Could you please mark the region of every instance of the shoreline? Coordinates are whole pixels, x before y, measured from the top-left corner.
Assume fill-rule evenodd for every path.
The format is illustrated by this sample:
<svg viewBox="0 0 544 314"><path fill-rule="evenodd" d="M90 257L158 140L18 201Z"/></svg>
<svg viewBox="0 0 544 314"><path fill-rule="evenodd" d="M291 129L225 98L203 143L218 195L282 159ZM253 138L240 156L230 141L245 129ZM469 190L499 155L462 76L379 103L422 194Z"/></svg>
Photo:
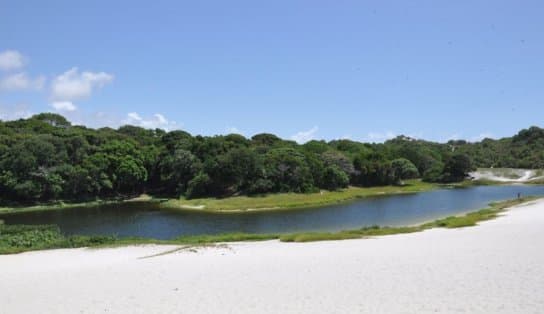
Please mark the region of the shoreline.
<svg viewBox="0 0 544 314"><path fill-rule="evenodd" d="M441 184L424 182L418 179L413 180L406 180L405 184L401 186L385 186L363 187L350 186L348 188L336 191L327 191L323 190L315 193L281 193L269 194L262 196L235 196L222 199L216 198L203 198L187 200L183 199L170 199L166 202L162 202L160 206L165 209L227 214L230 213L245 213L265 211L283 211L320 208L340 204L344 204L367 198L382 197L401 195L422 193L440 189L455 188L462 188L466 187L455 184Z"/></svg>
<svg viewBox="0 0 544 314"><path fill-rule="evenodd" d="M275 193L259 196L233 196L225 198L202 198L187 200L168 198L156 198L146 194L136 197L118 200L101 200L77 203L65 203L61 200L59 204L49 204L15 207L0 207L0 215L54 210L69 209L84 207L96 207L105 205L122 204L133 202L148 203L158 203L162 209L222 213L238 213L260 211L292 210L322 207L335 204L348 202L367 197L374 197L418 193L429 191L450 186L423 182L419 180L407 180L405 185L399 186L355 187L351 186L345 189L337 191L323 191L315 193Z"/></svg>
<svg viewBox="0 0 544 314"><path fill-rule="evenodd" d="M484 222L475 228L450 229L438 228L416 233L366 239L304 243L282 243L278 241L238 242L215 246L185 247L178 245L147 245L100 249L64 249L0 256L0 291L10 291L0 295L1 308L10 313L120 312L135 313L179 312L181 306L188 313L362 313L539 313L544 311L544 301L539 293L544 289L544 251L540 250L544 229L544 200L540 199L509 208L500 218Z"/></svg>
<svg viewBox="0 0 544 314"><path fill-rule="evenodd" d="M418 179L413 180L407 180L404 186L391 186L359 187L351 186L345 189L337 191L323 191L315 193L274 193L261 196L232 196L224 198L200 198L191 200L155 197L150 195L144 194L135 197L118 199L107 199L73 203L62 201L52 204L39 204L30 206L0 207L0 216L21 213L96 207L108 205L123 204L134 202L156 204L162 209L226 214L231 213L241 213L261 211L283 211L316 208L351 202L366 198L421 193L441 189L467 188L481 186L503 186L512 185L516 183L508 182L482 181L465 181L458 183L441 184L424 182ZM544 182L535 182L533 183L522 183L528 185L544 185Z"/></svg>
<svg viewBox="0 0 544 314"><path fill-rule="evenodd" d="M146 194L143 194L135 197L116 199L101 199L85 202L76 202L72 203L61 200L51 203L38 204L29 206L20 206L10 207L8 206L0 207L0 216L5 215L21 213L32 212L49 211L82 208L86 208L97 207L107 205L123 204L137 202L145 203L150 202L159 202L161 201Z"/></svg>
<svg viewBox="0 0 544 314"><path fill-rule="evenodd" d="M0 223L0 231L5 231L3 236L0 232L0 254L16 254L29 251L50 250L65 248L79 248L83 247L94 248L121 247L150 244L161 245L184 245L191 246L214 245L221 243L262 241L269 240L277 240L281 242L312 242L370 238L390 235L416 233L432 229L451 229L475 226L484 221L495 219L509 208L532 202L541 198L535 197L524 198L490 203L486 208L472 211L462 214L421 223L416 225L392 227L382 226L367 227L335 232L305 232L278 234L265 234L235 233L212 235L201 235L183 236L169 240L161 240L150 238L117 238L113 236L86 236L74 235L69 237L62 235L56 226L5 225L3 228Z"/></svg>

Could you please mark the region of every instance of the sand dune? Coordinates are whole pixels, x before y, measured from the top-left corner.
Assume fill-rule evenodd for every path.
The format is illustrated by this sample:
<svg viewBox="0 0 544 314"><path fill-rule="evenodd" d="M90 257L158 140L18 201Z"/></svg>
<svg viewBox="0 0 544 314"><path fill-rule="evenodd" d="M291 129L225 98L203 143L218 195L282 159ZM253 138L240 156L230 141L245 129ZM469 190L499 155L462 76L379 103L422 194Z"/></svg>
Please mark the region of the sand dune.
<svg viewBox="0 0 544 314"><path fill-rule="evenodd" d="M482 168L468 174L475 180L485 180L497 182L514 183L525 183L544 179L544 176L541 175L542 171L540 170L525 169L505 168L499 168L495 169L491 168Z"/></svg>
<svg viewBox="0 0 544 314"><path fill-rule="evenodd" d="M168 246L151 246L93 250L81 249L35 252L0 257L0 313L510 313L544 313L544 253L542 242L544 238L544 200L515 208L501 218L486 222L477 227L452 230L437 229L415 234L390 236L373 239L297 244L289 244L272 241L257 243L237 243L220 247L178 251L163 255L153 256L176 248Z"/></svg>

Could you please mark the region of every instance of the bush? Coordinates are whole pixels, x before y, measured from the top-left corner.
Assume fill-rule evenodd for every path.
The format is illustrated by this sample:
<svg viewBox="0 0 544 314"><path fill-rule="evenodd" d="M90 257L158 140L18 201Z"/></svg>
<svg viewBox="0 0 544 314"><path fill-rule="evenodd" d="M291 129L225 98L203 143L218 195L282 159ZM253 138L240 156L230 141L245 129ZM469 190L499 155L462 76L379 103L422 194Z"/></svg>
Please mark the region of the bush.
<svg viewBox="0 0 544 314"><path fill-rule="evenodd" d="M115 242L118 238L111 236L72 236L67 239L67 246L72 247L73 247L95 246L100 245L111 244Z"/></svg>
<svg viewBox="0 0 544 314"><path fill-rule="evenodd" d="M274 183L270 180L266 179L259 178L261 179L258 179L250 185L248 193L253 194L260 194L269 192L273 191L274 187Z"/></svg>
<svg viewBox="0 0 544 314"><path fill-rule="evenodd" d="M187 190L186 194L187 198L193 198L202 196L206 195L207 190L210 183L210 179L208 175L203 172L201 172L196 176L190 181L189 181Z"/></svg>
<svg viewBox="0 0 544 314"><path fill-rule="evenodd" d="M435 162L423 175L423 181L430 182L441 182L443 179L443 175L444 165L439 162Z"/></svg>
<svg viewBox="0 0 544 314"><path fill-rule="evenodd" d="M323 184L326 189L331 190L336 190L340 188L344 188L348 186L349 182L349 177L346 173L336 166L332 165L327 167L324 173L323 180Z"/></svg>
<svg viewBox="0 0 544 314"><path fill-rule="evenodd" d="M397 181L416 178L419 177L419 172L416 166L412 162L407 159L403 158L400 158L393 160L391 164L395 179Z"/></svg>
<svg viewBox="0 0 544 314"><path fill-rule="evenodd" d="M0 253L7 253L27 250L30 249L40 249L56 247L62 242L63 238L62 234L57 226L52 226L8 225L0 225Z"/></svg>

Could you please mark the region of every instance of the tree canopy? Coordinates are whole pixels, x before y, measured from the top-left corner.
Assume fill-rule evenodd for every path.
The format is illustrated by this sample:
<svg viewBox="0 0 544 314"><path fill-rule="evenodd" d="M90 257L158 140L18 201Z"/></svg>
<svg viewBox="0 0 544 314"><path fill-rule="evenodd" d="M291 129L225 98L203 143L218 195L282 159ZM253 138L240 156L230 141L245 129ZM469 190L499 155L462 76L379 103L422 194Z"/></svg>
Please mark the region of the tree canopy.
<svg viewBox="0 0 544 314"><path fill-rule="evenodd" d="M480 142L452 141L443 144L401 137L379 144L361 143L349 140L311 141L303 145L266 133L258 134L249 139L237 134L210 136L194 136L182 130L170 131L145 129L137 126L123 126L117 129L106 128L94 129L73 125L65 118L57 114L43 113L30 118L13 121L0 121L0 198L2 202L40 202L58 199L74 200L129 195L145 192L158 195L195 197L282 192L309 192L324 189L334 190L352 185L365 186L400 184L404 179L417 178L435 182L449 182L463 180L473 167L544 168L544 130L536 127L523 130L513 137L496 140L486 139Z"/></svg>

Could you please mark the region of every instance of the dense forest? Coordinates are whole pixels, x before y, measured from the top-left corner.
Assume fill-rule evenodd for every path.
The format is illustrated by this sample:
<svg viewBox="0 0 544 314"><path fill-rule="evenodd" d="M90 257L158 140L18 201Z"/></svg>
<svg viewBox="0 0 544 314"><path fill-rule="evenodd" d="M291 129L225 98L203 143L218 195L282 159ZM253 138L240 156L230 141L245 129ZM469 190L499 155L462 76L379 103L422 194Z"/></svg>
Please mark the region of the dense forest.
<svg viewBox="0 0 544 314"><path fill-rule="evenodd" d="M249 139L237 134L218 136L195 136L180 130L168 132L158 129L153 130L127 125L117 129L107 128L94 129L73 125L62 116L50 113L41 113L30 118L13 121L0 121L0 199L2 203L34 203L55 200L81 200L135 195L141 193L174 197L184 196L188 198L211 196L223 197L232 195L283 192L310 192L322 189L335 190L349 185L368 186L399 184L405 179L418 178L431 182L450 182L463 180L471 169L478 167L544 168L544 130L536 127L521 131L513 137L498 140L488 139L475 143L456 141L440 144L401 136L380 144L361 143L349 140L313 141L300 145L293 141L284 140L272 134L257 134Z"/></svg>

